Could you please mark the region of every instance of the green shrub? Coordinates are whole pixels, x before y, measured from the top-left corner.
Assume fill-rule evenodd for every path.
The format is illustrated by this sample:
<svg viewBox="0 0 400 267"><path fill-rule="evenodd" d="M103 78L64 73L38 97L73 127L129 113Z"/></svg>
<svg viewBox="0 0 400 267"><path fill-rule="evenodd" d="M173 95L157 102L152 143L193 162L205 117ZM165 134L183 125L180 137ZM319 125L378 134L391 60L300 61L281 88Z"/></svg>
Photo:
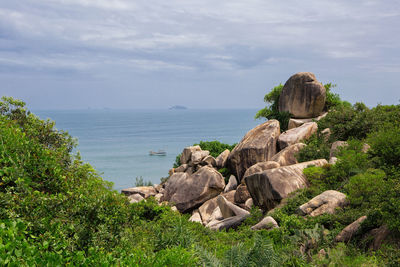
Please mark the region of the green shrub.
<svg viewBox="0 0 400 267"><path fill-rule="evenodd" d="M312 136L311 136L309 140L306 141L307 146L300 150L296 157L299 162L305 162L317 159L324 159L329 160L330 152L330 145L319 133Z"/></svg>
<svg viewBox="0 0 400 267"><path fill-rule="evenodd" d="M381 167L389 168L393 167L396 168L400 168L400 129L399 125L389 125L380 129L379 131L369 134L367 141L371 147L368 152L374 159L377 168L383 168Z"/></svg>
<svg viewBox="0 0 400 267"><path fill-rule="evenodd" d="M195 144L193 145L198 145L200 146L202 150L206 150L210 152L210 155L214 157L214 158L218 157L221 153L227 149L230 151L232 151L236 145L236 144L231 145L222 143L218 141L200 141L200 143L199 144Z"/></svg>
<svg viewBox="0 0 400 267"><path fill-rule="evenodd" d="M280 127L282 132L286 130L287 130L289 120L291 116L291 114L287 112L279 112L279 98L283 88L283 87L282 83L272 89L269 93L265 95L264 100L267 104L268 105L264 108L258 111L255 116L256 119L265 118L268 120L275 119L279 121L280 123Z"/></svg>

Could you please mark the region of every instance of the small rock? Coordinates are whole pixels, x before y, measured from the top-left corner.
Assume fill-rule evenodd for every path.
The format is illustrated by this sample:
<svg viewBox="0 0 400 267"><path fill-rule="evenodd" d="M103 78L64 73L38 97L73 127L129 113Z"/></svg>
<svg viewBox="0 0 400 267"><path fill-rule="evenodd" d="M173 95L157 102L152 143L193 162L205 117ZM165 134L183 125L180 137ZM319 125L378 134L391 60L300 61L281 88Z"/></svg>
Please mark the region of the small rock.
<svg viewBox="0 0 400 267"><path fill-rule="evenodd" d="M168 171L168 175L171 176L175 173L175 169L173 168L172 168Z"/></svg>
<svg viewBox="0 0 400 267"><path fill-rule="evenodd" d="M250 228L253 230L267 229L268 230L276 228L280 228L279 227L277 223L271 216L266 216L268 217L263 218L260 222Z"/></svg>
<svg viewBox="0 0 400 267"><path fill-rule="evenodd" d="M192 153L191 158L191 162L195 165L200 164L203 159L208 156L210 152L208 151L196 151Z"/></svg>
<svg viewBox="0 0 400 267"><path fill-rule="evenodd" d="M338 242L346 242L350 241L354 234L360 229L362 222L364 222L367 218L367 216L362 216L352 223L344 228L335 238L335 241Z"/></svg>
<svg viewBox="0 0 400 267"><path fill-rule="evenodd" d="M210 155L209 155L205 157L200 164L203 165L208 165L212 167L215 167L216 166L216 162L215 158Z"/></svg>
<svg viewBox="0 0 400 267"><path fill-rule="evenodd" d="M304 215L309 215L313 217L326 213L330 214L334 214L337 208L344 207L347 203L346 199L346 195L340 192L333 190L327 190L299 207L298 211L301 215L306 216Z"/></svg>
<svg viewBox="0 0 400 267"><path fill-rule="evenodd" d="M289 119L288 128L288 130L302 126L305 123L316 121L318 121L325 117L328 113L325 113L317 117L308 119L297 119L293 118Z"/></svg>
<svg viewBox="0 0 400 267"><path fill-rule="evenodd" d="M184 148L184 149L181 155L180 159L180 163L182 164L186 164L190 161L192 153L196 151L201 151L201 147L197 145L198 146L192 146Z"/></svg>
<svg viewBox="0 0 400 267"><path fill-rule="evenodd" d="M361 151L364 153L367 153L371 147L369 146L371 145L369 145L365 143L364 143Z"/></svg>
<svg viewBox="0 0 400 267"><path fill-rule="evenodd" d="M161 193L159 193L154 196L158 203L159 201L160 203L162 196L163 198L163 194Z"/></svg>
<svg viewBox="0 0 400 267"><path fill-rule="evenodd" d="M251 197L246 185L240 184L237 188L235 193L234 200L235 203L245 203L247 199L249 199Z"/></svg>
<svg viewBox="0 0 400 267"><path fill-rule="evenodd" d="M158 192L156 190L153 186L141 186L137 187L134 187L120 190L122 191L120 192L128 196L131 195L136 194L140 194L143 198L147 198L151 196L155 196Z"/></svg>
<svg viewBox="0 0 400 267"><path fill-rule="evenodd" d="M296 164L298 163L296 156L298 154L300 150L307 146L307 145L302 143L298 143L289 146L285 148L278 153L272 157L271 161L275 161L276 162L281 166L286 166Z"/></svg>
<svg viewBox="0 0 400 267"><path fill-rule="evenodd" d="M338 152L340 148L348 146L348 143L345 141L337 141L333 143L330 150L330 158L335 157L336 157Z"/></svg>
<svg viewBox="0 0 400 267"><path fill-rule="evenodd" d="M327 128L323 130L322 129L321 133L324 138L325 141L327 142L329 139L331 135L331 131L330 128Z"/></svg>
<svg viewBox="0 0 400 267"><path fill-rule="evenodd" d="M336 164L336 163L338 159L337 157L331 157L329 160L329 164L333 165Z"/></svg>
<svg viewBox="0 0 400 267"><path fill-rule="evenodd" d="M129 196L128 195L129 202L132 203L137 203L145 199L139 194L134 194Z"/></svg>
<svg viewBox="0 0 400 267"><path fill-rule="evenodd" d="M171 209L172 211L177 212L178 212L178 210L176 206L172 206Z"/></svg>
<svg viewBox="0 0 400 267"><path fill-rule="evenodd" d="M229 179L228 183L225 188L224 191L224 193L234 190L237 188L237 181L235 176L233 175L231 175Z"/></svg>
<svg viewBox="0 0 400 267"><path fill-rule="evenodd" d="M387 225L383 225L378 228L371 230L369 234L373 239L373 241L371 245L370 244L370 249L372 249L375 251L377 250L382 246L383 242L389 238L391 233Z"/></svg>
<svg viewBox="0 0 400 267"><path fill-rule="evenodd" d="M188 168L189 167L188 164L182 164L182 165L176 168L175 168L174 172L185 172Z"/></svg>
<svg viewBox="0 0 400 267"><path fill-rule="evenodd" d="M220 208L222 215L224 218L225 219L233 216L242 215L246 215L250 214L249 212L239 207L228 201L222 196L218 196L217 201L218 207Z"/></svg>
<svg viewBox="0 0 400 267"><path fill-rule="evenodd" d="M189 219L189 221L193 222L197 222L202 224L202 219L198 210L195 210L192 214L192 215Z"/></svg>
<svg viewBox="0 0 400 267"><path fill-rule="evenodd" d="M254 205L253 200L250 196L250 198L246 200L245 204L244 204L247 209L250 210Z"/></svg>
<svg viewBox="0 0 400 267"><path fill-rule="evenodd" d="M309 138L315 133L316 133L318 128L317 123L313 122L308 122L297 128L294 128L286 131L279 136L278 140L279 148L282 150L287 147L294 144L299 143Z"/></svg>
<svg viewBox="0 0 400 267"><path fill-rule="evenodd" d="M226 150L221 153L216 159L216 167L219 168L224 168L226 165L230 152L227 148Z"/></svg>

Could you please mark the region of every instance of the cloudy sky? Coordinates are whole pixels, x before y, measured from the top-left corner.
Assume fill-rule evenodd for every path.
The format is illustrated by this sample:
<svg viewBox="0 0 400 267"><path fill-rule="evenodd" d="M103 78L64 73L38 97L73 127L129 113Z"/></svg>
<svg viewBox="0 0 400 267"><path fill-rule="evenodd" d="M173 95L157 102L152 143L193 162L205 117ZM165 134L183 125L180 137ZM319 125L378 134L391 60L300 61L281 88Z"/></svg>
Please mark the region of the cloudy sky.
<svg viewBox="0 0 400 267"><path fill-rule="evenodd" d="M263 106L262 97L274 86L285 81L293 74L300 71L312 71L322 83L332 82L338 85L335 91L350 102L363 101L369 105L384 104L400 104L400 88L398 83L400 72L400 0L365 1L353 0L323 1L319 0L285 1L249 0L244 1L144 0L1 0L0 5L0 95L8 95L23 99L32 109L104 108L138 108L167 107L178 104L194 108L259 108Z"/></svg>

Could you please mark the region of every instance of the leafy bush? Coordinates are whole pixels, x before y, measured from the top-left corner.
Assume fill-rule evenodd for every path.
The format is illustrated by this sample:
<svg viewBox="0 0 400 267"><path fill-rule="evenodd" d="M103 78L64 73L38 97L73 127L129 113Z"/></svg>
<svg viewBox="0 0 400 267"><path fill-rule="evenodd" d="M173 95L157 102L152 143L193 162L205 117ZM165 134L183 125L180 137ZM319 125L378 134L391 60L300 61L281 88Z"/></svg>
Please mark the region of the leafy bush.
<svg viewBox="0 0 400 267"><path fill-rule="evenodd" d="M282 84L279 85L274 87L269 93L265 95L264 100L267 104L268 105L264 108L258 111L255 116L256 119L265 118L268 120L275 119L279 121L280 123L280 127L282 132L286 130L287 130L289 120L291 116L292 115L288 112L279 112L279 98L283 88Z"/></svg>
<svg viewBox="0 0 400 267"><path fill-rule="evenodd" d="M330 152L330 145L321 135L321 133L317 133L312 136L305 142L307 146L300 150L296 156L297 160L300 162L305 162L317 159L324 159L329 160Z"/></svg>
<svg viewBox="0 0 400 267"><path fill-rule="evenodd" d="M374 159L376 167L392 168L390 167L400 168L400 129L399 125L390 125L380 129L379 131L369 134L367 141L371 147L368 152Z"/></svg>
<svg viewBox="0 0 400 267"><path fill-rule="evenodd" d="M236 144L231 145L222 143L218 141L200 141L200 143L199 144L195 144L193 145L198 145L200 146L202 150L206 150L210 152L210 155L214 157L214 158L218 157L221 153L227 149L231 151L233 150L236 145Z"/></svg>

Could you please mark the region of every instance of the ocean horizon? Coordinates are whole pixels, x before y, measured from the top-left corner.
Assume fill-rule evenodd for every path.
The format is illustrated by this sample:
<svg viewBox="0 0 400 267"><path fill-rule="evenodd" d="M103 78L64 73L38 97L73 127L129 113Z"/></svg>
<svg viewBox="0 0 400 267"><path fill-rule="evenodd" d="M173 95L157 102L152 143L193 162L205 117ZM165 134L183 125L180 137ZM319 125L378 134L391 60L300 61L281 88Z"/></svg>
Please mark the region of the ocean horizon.
<svg viewBox="0 0 400 267"><path fill-rule="evenodd" d="M172 167L177 155L181 153L184 147L192 145L201 141L212 141L216 140L229 144L238 143L247 132L264 121L253 119L258 109L194 109L180 110L158 109L105 109L63 110L34 110L32 111L42 119L50 119L56 122L57 129L66 131L78 140L78 145L75 151L80 153L83 161L89 163L100 173L104 180L113 182L115 191L134 186L136 179L141 177L145 181L150 181L155 184L159 183L161 178L168 176L168 170ZM166 150L166 156L150 156L148 151L157 151Z"/></svg>

